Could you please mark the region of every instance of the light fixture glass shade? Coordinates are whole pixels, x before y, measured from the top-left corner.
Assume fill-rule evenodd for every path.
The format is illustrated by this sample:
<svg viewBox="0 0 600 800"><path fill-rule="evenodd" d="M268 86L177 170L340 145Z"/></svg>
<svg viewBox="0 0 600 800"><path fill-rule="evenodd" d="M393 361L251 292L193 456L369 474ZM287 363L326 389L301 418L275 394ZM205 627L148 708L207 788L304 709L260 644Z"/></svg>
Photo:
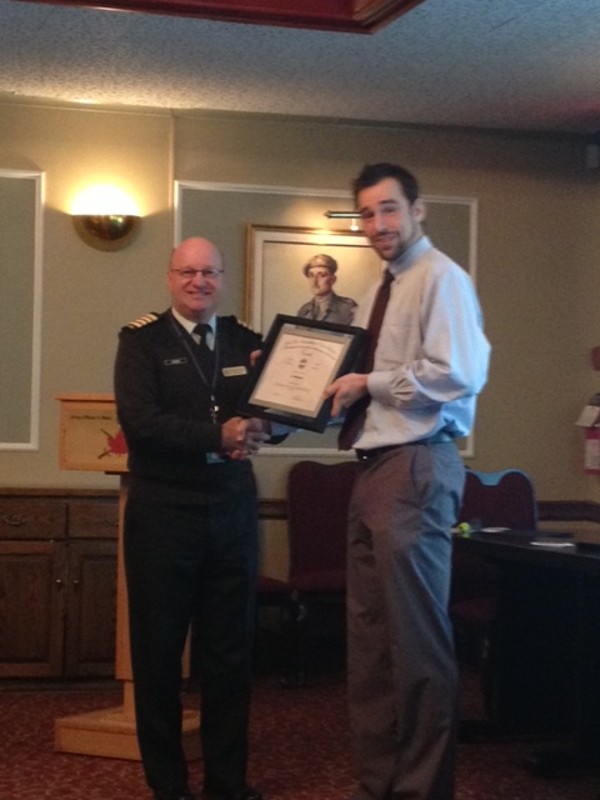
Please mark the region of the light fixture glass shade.
<svg viewBox="0 0 600 800"><path fill-rule="evenodd" d="M346 219L351 221L350 230L357 233L360 229L358 222L361 216L360 212L356 211L341 211L329 210L323 213L329 219Z"/></svg>
<svg viewBox="0 0 600 800"><path fill-rule="evenodd" d="M96 215L89 215L77 214L72 216L75 229L85 243L97 249L105 251L113 251L121 249L129 244L135 235L139 227L140 217L135 215L112 214Z"/></svg>
<svg viewBox="0 0 600 800"><path fill-rule="evenodd" d="M332 219L357 219L361 217L360 212L356 211L341 211L329 210L323 213L325 217Z"/></svg>

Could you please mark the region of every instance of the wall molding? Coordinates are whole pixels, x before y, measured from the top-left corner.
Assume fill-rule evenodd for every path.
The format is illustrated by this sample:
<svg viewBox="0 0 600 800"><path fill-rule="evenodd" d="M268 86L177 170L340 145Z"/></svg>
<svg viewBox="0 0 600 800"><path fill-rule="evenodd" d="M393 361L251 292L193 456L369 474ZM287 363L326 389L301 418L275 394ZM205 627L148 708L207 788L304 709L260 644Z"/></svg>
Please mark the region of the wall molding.
<svg viewBox="0 0 600 800"><path fill-rule="evenodd" d="M580 521L592 522L600 524L600 503L592 501L574 500L546 501L540 500L538 504L538 512L540 521L558 521L571 522ZM16 497L33 498L105 498L118 497L118 492L113 490L68 489L60 488L39 488L18 487L0 489L0 497L5 498ZM259 498L259 516L261 520L286 520L288 515L287 499L283 498Z"/></svg>

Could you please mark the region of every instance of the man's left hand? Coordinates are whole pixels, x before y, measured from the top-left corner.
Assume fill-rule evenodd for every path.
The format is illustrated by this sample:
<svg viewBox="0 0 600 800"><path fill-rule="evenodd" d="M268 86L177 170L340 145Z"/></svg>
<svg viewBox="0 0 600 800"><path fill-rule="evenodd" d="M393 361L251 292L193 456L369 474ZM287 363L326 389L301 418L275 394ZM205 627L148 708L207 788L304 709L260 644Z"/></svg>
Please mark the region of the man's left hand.
<svg viewBox="0 0 600 800"><path fill-rule="evenodd" d="M336 417L345 409L350 406L359 399L368 393L367 384L368 375L359 373L350 373L339 378L327 387L324 393L325 398L333 398L331 416Z"/></svg>

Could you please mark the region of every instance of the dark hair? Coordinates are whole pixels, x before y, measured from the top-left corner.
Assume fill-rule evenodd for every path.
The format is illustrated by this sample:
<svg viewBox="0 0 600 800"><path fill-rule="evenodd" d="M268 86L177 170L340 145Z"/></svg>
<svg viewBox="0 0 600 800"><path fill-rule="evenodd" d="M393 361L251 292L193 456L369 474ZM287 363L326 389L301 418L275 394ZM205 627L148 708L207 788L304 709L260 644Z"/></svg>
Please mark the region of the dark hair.
<svg viewBox="0 0 600 800"><path fill-rule="evenodd" d="M399 183L408 202L412 205L419 198L419 188L417 180L414 175L404 168L400 166L385 162L381 162L374 164L368 164L364 166L361 172L352 184L355 202L357 202L359 192L374 185L387 178L393 178Z"/></svg>

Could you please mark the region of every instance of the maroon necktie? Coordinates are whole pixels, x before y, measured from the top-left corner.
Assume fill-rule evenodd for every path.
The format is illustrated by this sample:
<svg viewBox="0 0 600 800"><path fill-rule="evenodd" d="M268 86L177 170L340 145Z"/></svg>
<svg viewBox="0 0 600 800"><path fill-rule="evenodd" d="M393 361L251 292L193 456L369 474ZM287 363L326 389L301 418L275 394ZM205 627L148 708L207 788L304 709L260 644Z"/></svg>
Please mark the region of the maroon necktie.
<svg viewBox="0 0 600 800"><path fill-rule="evenodd" d="M372 371L374 363L374 356L385 311L390 295L390 288L394 275L386 268L375 299L368 326L368 344L363 372L367 374ZM342 450L350 450L364 423L367 408L370 402L370 395L366 394L349 407L343 424L338 437L338 447Z"/></svg>

